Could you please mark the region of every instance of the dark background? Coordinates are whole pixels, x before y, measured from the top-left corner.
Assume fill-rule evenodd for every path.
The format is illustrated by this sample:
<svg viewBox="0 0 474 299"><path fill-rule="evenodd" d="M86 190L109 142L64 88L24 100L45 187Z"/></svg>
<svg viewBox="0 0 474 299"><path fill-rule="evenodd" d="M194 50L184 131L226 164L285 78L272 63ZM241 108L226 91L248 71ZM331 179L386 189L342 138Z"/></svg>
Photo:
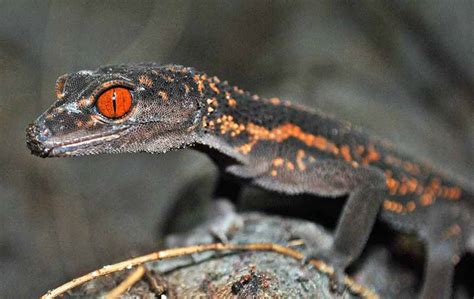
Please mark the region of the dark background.
<svg viewBox="0 0 474 299"><path fill-rule="evenodd" d="M0 1L0 297L34 297L77 275L130 256L155 250L162 239L164 226L172 206L186 186L204 184L203 193L208 194L215 169L205 156L190 150L155 156L144 154L111 155L65 159L41 159L30 155L25 145L25 128L54 101L54 81L61 74L106 64L151 61L193 66L266 97L276 96L323 110L367 128L399 145L406 152L431 161L444 170L464 176L468 182L473 182L474 130L474 2L469 1L256 1L17 1Z"/></svg>

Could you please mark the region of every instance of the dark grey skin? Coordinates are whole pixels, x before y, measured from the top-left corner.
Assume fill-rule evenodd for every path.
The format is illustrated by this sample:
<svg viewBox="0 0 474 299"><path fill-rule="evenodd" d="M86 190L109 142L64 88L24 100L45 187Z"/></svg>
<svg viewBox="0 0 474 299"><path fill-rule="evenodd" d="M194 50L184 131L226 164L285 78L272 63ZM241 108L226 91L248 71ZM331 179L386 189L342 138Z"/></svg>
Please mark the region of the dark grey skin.
<svg viewBox="0 0 474 299"><path fill-rule="evenodd" d="M129 152L163 153L174 149L190 147L208 154L220 170L221 178L214 194L215 198L236 200L243 182L253 184L263 188L288 194L306 193L329 198L349 194L337 226L332 247L308 256L322 259L336 269L332 279L334 289L341 292L344 270L362 253L377 216L401 231L417 233L427 246L427 259L426 272L421 294L421 298L449 298L455 265L466 251L474 252L473 191L439 174L427 165L419 163L393 149L388 143L379 140L348 124L307 109L274 99L263 99L190 68L175 66L159 66L152 63L103 67L95 71L83 71L62 76L57 80L56 91L59 99L27 129L27 143L33 154L43 157L58 157ZM122 117L111 119L101 114L97 108L97 97L110 87L128 87L133 97L131 110Z"/></svg>

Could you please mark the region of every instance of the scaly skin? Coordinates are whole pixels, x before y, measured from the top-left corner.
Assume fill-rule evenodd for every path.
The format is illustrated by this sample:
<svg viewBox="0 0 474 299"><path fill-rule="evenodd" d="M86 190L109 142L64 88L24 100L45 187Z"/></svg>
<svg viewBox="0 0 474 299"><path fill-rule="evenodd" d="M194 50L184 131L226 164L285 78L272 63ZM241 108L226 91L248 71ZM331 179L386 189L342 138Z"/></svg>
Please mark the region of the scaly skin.
<svg viewBox="0 0 474 299"><path fill-rule="evenodd" d="M43 157L56 157L125 152L163 153L172 149L192 147L208 154L216 163L222 174L221 186L216 191L216 197L226 197L229 189L235 195L238 188L233 182L243 181L252 183L264 188L290 194L307 193L321 196L332 197L348 194L349 196L336 230L333 245L327 251L314 253L315 257L323 258L335 267L334 287L339 290L344 269L359 256L364 247L377 215L397 229L417 233L427 246L428 254L425 279L421 293L422 298L448 298L455 265L466 251L472 252L474 247L473 192L435 171L426 164L417 162L398 152L387 143L371 136L345 122L328 117L321 113L274 98L264 99L190 68L172 65L163 67L153 64L134 64L104 67L94 71L84 71L61 76L56 85L58 100L27 129L28 146L33 154ZM129 88L133 98L130 111L118 118L110 119L99 112L97 98L112 86Z"/></svg>

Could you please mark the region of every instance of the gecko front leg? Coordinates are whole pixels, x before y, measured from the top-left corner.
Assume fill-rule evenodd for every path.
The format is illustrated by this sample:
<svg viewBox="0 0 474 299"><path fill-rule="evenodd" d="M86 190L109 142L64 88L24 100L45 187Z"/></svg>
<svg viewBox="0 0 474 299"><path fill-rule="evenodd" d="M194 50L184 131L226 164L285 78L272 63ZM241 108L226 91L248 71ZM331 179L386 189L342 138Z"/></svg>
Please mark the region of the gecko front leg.
<svg viewBox="0 0 474 299"><path fill-rule="evenodd" d="M323 260L333 267L335 271L331 278L332 286L336 291L343 291L343 283L344 271L348 265L360 255L366 243L375 221L382 202L385 188L385 177L381 171L371 166L354 167L343 161L331 160L316 161L312 159L301 159L302 153L294 165L291 161L275 157L273 165L266 174L255 179L255 183L265 188L288 193L307 193L320 196L331 197L350 194L340 216L332 245L326 250L316 250L308 255L307 260L314 258Z"/></svg>
<svg viewBox="0 0 474 299"><path fill-rule="evenodd" d="M442 242L436 244L432 243L428 243L427 258L424 283L422 288L421 295L421 299L440 298L447 299L451 297L451 288L455 265L457 262L456 257L459 257L460 253L458 249L455 248L454 242L449 242L441 243Z"/></svg>
<svg viewBox="0 0 474 299"><path fill-rule="evenodd" d="M451 206L441 203L438 208L427 211L426 218L426 225L422 231L421 236L425 241L426 251L426 264L425 268L424 281L421 292L421 298L425 299L432 298L451 298L452 284L455 266L459 261L465 250L465 239L463 227L469 226L462 222L466 220L465 210L458 206Z"/></svg>
<svg viewBox="0 0 474 299"><path fill-rule="evenodd" d="M211 208L207 215L207 226L211 234L219 241L224 243L228 243L227 232L232 225L240 226L242 222L241 218L236 211L236 204L240 196L242 188L242 184L236 179L221 171L219 174L215 187L212 198Z"/></svg>
<svg viewBox="0 0 474 299"><path fill-rule="evenodd" d="M230 228L242 226L243 220L236 210L236 203L240 195L242 187L241 183L228 175L220 172L217 178L212 195L210 205L207 209L202 224L188 232L175 234L167 237L166 243L168 247L174 247L195 245L196 243L217 242L228 243L228 233Z"/></svg>
<svg viewBox="0 0 474 299"><path fill-rule="evenodd" d="M351 192L340 217L334 236L334 240L332 245L328 250L321 252L314 252L309 257L321 258L333 266L335 271L331 283L332 288L339 292L343 292L343 285L344 271L351 262L359 257L362 251L365 246L375 221L383 199L383 189L384 185L381 185L372 179L367 178L365 174L358 174L368 179L368 181L358 186Z"/></svg>

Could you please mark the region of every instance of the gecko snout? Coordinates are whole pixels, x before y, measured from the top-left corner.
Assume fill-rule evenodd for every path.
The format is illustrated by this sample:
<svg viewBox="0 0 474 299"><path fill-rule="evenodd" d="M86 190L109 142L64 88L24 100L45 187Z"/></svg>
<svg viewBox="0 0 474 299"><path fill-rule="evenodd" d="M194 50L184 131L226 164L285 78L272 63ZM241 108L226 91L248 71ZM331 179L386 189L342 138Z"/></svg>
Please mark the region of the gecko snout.
<svg viewBox="0 0 474 299"><path fill-rule="evenodd" d="M46 147L43 141L46 137L42 135L48 131L42 132L39 126L35 124L31 124L27 127L26 132L27 146L31 151L32 154L42 157L48 157L49 154L51 149Z"/></svg>

